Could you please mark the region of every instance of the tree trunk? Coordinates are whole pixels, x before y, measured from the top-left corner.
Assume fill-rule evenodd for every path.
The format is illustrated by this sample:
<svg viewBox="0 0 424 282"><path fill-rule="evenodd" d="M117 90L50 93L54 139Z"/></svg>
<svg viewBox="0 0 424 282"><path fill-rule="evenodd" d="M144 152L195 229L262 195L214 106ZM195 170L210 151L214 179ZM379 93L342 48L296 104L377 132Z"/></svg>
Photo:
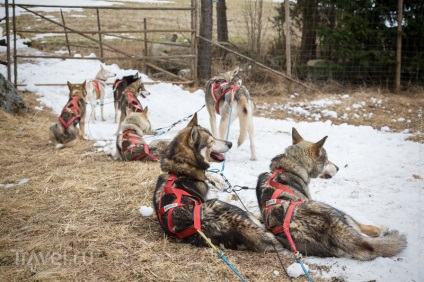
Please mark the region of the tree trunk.
<svg viewBox="0 0 424 282"><path fill-rule="evenodd" d="M228 28L227 24L226 1L224 0L219 0L217 4L216 3L217 23L217 32L218 42L228 42Z"/></svg>
<svg viewBox="0 0 424 282"><path fill-rule="evenodd" d="M211 44L201 39L200 38L198 46L198 78L201 80L206 80L210 79L211 75ZM212 0L201 0L200 28L199 32L200 36L201 36L207 39L212 40L212 10L213 6L212 4Z"/></svg>
<svg viewBox="0 0 424 282"><path fill-rule="evenodd" d="M302 34L300 56L300 63L306 63L310 60L316 58L316 32L318 12L318 0L305 0L301 1L303 6L302 13Z"/></svg>
<svg viewBox="0 0 424 282"><path fill-rule="evenodd" d="M6 112L11 114L16 113L24 112L28 111L28 107L23 100L19 95L17 91L9 80L8 80L0 73L0 107Z"/></svg>

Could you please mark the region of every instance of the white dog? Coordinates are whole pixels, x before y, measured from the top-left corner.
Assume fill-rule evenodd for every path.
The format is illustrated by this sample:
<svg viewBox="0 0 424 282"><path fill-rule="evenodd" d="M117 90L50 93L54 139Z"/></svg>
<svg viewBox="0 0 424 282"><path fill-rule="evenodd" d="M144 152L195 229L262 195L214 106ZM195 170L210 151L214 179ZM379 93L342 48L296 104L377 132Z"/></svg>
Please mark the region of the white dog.
<svg viewBox="0 0 424 282"><path fill-rule="evenodd" d="M91 106L91 119L94 124L96 119L95 111L96 101L100 99L101 115L101 119L105 122L104 113L104 104L105 92L106 82L108 78L115 77L116 74L104 68L103 65L100 65L101 69L96 75L94 79L89 81L86 83L87 99Z"/></svg>

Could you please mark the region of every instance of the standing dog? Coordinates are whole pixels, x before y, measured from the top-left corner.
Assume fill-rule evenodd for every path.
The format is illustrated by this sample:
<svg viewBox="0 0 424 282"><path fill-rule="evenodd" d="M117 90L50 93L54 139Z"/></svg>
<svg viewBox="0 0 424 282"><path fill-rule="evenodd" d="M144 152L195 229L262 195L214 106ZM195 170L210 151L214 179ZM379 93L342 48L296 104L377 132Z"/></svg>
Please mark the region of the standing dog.
<svg viewBox="0 0 424 282"><path fill-rule="evenodd" d="M95 123L96 117L95 113L96 101L100 99L101 115L101 119L105 122L104 113L104 103L106 83L107 79L116 76L116 74L104 68L103 65L100 65L101 68L99 72L96 74L95 79L88 81L86 85L87 99L91 106L91 119L94 125Z"/></svg>
<svg viewBox="0 0 424 282"><path fill-rule="evenodd" d="M237 249L248 249L259 252L265 251L278 241L255 222L256 220L249 214L236 206L214 199L206 200L209 189L205 172L209 167L211 162L221 162L225 160L223 153L227 152L232 146L231 142L214 138L208 130L198 125L197 120L197 113L186 127L180 131L167 148L165 156L161 161L161 169L166 173L159 176L153 198L153 202L161 227L168 236L179 238L182 242L189 243L199 246L207 246L206 242L196 231L201 230L216 245L223 244L226 248Z"/></svg>
<svg viewBox="0 0 424 282"><path fill-rule="evenodd" d="M115 115L114 123L115 122L116 124L117 120L117 116L120 108L119 104L123 93L127 86L131 84L139 78L138 73L137 71L137 73L133 75L125 76L121 79L116 79L113 85Z"/></svg>
<svg viewBox="0 0 424 282"><path fill-rule="evenodd" d="M387 257L396 255L406 247L406 238L397 231L387 231L375 226L361 224L348 215L324 203L311 200L308 185L311 179L319 176L327 162L327 154L323 146L327 137L315 143L305 141L293 127L292 137L293 145L287 148L283 154L278 155L272 159L270 167L274 174L264 173L259 176L256 190L259 207L266 226L286 248L291 248L295 253L296 249L307 255L326 257L350 257L360 260L371 260L379 256Z"/></svg>
<svg viewBox="0 0 424 282"><path fill-rule="evenodd" d="M131 112L131 110L127 108L127 114L122 126L123 133L117 136L116 149L116 158L127 161L131 161L135 160L140 161L158 161L158 157L154 156L158 153L150 150L148 144L144 141L143 136L145 134L152 134L151 128L151 124L148 118L148 107L145 107L142 112Z"/></svg>
<svg viewBox="0 0 424 282"><path fill-rule="evenodd" d="M251 160L257 160L256 155L254 141L254 136L253 114L254 106L249 93L245 86L241 86L242 82L239 76L238 77L239 67L234 70L221 74L210 79L206 84L205 103L210 116L210 123L213 136L217 137L216 122L216 114L220 114L221 118L219 128L219 134L220 138L224 139L228 128L231 107L232 109L230 124L239 118L240 126L240 134L238 140L238 146L240 146L245 140L247 133L249 134L251 155Z"/></svg>
<svg viewBox="0 0 424 282"><path fill-rule="evenodd" d="M138 98L140 96L144 97L151 94L145 89L143 82L142 84L141 77L127 87L122 94L120 102L120 109L121 113L118 128L116 135L118 135L120 131L122 122L123 122L127 114L127 107L133 112L142 112L143 108Z"/></svg>
<svg viewBox="0 0 424 282"><path fill-rule="evenodd" d="M50 126L50 140L56 145L55 148L57 149L74 146L77 141L77 133L83 138L85 131L85 125L86 103L85 99L86 95L86 81L82 84L71 84L68 80L67 84L70 92L69 95L69 100L63 109L59 117L59 122ZM75 126L79 124L79 129Z"/></svg>

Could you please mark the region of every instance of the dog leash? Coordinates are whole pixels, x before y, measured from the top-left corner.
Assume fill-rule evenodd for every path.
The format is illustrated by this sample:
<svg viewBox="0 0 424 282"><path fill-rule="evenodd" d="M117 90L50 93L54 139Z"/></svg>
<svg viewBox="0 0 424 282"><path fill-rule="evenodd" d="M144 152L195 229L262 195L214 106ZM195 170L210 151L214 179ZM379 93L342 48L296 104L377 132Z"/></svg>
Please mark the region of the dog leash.
<svg viewBox="0 0 424 282"><path fill-rule="evenodd" d="M197 230L197 231L199 234L212 249L212 250L218 254L218 258L222 259L231 269L243 282L247 282L243 277L237 270L228 260L225 256L222 250L221 250L216 246L212 243L211 239L206 236L201 230Z"/></svg>

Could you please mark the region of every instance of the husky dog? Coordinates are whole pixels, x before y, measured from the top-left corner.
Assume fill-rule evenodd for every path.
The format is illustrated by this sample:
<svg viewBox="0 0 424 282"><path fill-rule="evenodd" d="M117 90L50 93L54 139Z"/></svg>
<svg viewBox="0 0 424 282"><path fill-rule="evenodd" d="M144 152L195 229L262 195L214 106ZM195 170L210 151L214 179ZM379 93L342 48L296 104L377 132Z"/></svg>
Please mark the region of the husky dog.
<svg viewBox="0 0 424 282"><path fill-rule="evenodd" d="M127 87L129 85L135 81L139 78L138 71L136 74L132 75L125 76L124 75L122 79L116 79L113 85L115 115L114 123L118 122L117 121L117 116L120 108L121 108L119 104L122 96L122 94Z"/></svg>
<svg viewBox="0 0 424 282"><path fill-rule="evenodd" d="M230 124L239 118L240 126L240 134L238 140L238 146L240 146L245 140L247 133L249 134L251 155L251 160L257 160L256 155L254 141L254 133L253 116L254 106L249 93L246 87L242 86L242 81L238 75L239 69L238 67L235 69L211 78L206 84L205 103L210 116L210 120L211 130L214 137L217 137L216 120L216 114L220 114L221 118L219 128L219 136L221 139L225 138L228 126L230 115L230 108L232 108Z"/></svg>
<svg viewBox="0 0 424 282"><path fill-rule="evenodd" d="M138 98L140 96L144 97L150 94L145 88L140 77L138 79L129 85L127 87L122 94L120 102L120 109L121 113L117 133L115 134L119 134L121 127L121 125L125 118L127 114L127 107L133 112L142 112L143 108Z"/></svg>
<svg viewBox="0 0 424 282"><path fill-rule="evenodd" d="M323 146L327 137L325 137L316 143L305 141L293 127L292 133L293 145L286 148L285 153L278 155L271 160L270 170L274 173L262 173L259 177L256 190L259 207L267 228L273 232L286 249L291 247L293 251L297 250L305 255L327 257L350 257L360 260L371 260L380 256L386 257L396 255L406 247L406 237L395 230L389 231L375 226L361 224L348 215L324 203L311 200L308 185L311 179L319 176L327 162L327 154ZM291 237L294 244L289 241ZM287 230L289 234L286 238Z"/></svg>
<svg viewBox="0 0 424 282"><path fill-rule="evenodd" d="M50 140L56 145L55 148L57 149L74 146L77 141L77 133L80 137L84 138L86 106L86 81L82 84L71 84L68 80L67 84L70 92L69 95L69 100L63 109L59 117L59 122L50 126ZM79 129L75 126L79 123Z"/></svg>
<svg viewBox="0 0 424 282"><path fill-rule="evenodd" d="M211 162L221 162L225 160L224 154L232 147L232 143L224 140L214 138L208 130L198 125L196 113L193 118L186 127L180 131L167 148L165 155L161 162L161 169L166 173L159 176L153 198L153 202L158 219L164 232L169 236L179 238L182 242L189 243L199 246L207 246L206 242L196 231L201 230L216 245L222 244L225 248L236 249L248 249L259 252L265 251L277 242L273 235L265 231L256 220L250 214L235 206L215 199L206 200L209 189L205 172L209 167Z"/></svg>
<svg viewBox="0 0 424 282"><path fill-rule="evenodd" d="M86 87L87 95L87 99L91 106L91 119L94 125L95 123L96 117L95 113L96 101L100 99L101 115L101 119L105 122L104 113L104 103L106 83L107 79L116 76L116 74L104 68L103 65L100 65L100 71L96 75L94 79L87 82Z"/></svg>
<svg viewBox="0 0 424 282"><path fill-rule="evenodd" d="M116 149L116 159L120 159L126 161L131 161L135 160L140 161L158 161L158 158L155 156L157 152L150 150L148 144L144 141L143 136L145 134L152 134L151 124L148 118L148 107L146 107L140 112L133 112L127 107L127 114L122 125L122 129L123 133L117 136Z"/></svg>

